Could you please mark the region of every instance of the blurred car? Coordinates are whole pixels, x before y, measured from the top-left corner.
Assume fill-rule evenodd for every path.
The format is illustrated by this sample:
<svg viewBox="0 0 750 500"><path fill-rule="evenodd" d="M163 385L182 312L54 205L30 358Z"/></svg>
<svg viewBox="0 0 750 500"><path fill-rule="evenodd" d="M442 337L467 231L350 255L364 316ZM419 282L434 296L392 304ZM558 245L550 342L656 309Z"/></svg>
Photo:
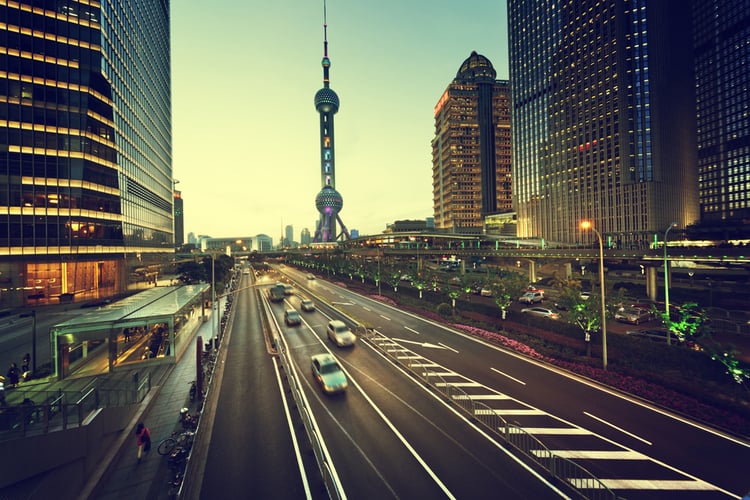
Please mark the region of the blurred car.
<svg viewBox="0 0 750 500"><path fill-rule="evenodd" d="M301 309L306 312L310 312L315 310L315 305L313 301L309 299L305 299L301 301Z"/></svg>
<svg viewBox="0 0 750 500"><path fill-rule="evenodd" d="M547 308L536 306L538 307L534 307L526 308L521 309L521 313L533 315L533 316L546 317L552 319L559 319L559 314Z"/></svg>
<svg viewBox="0 0 750 500"><path fill-rule="evenodd" d="M589 299L591 295L591 292L585 291L584 291L580 293L580 298L585 301Z"/></svg>
<svg viewBox="0 0 750 500"><path fill-rule="evenodd" d="M653 314L649 311L645 309L633 307L628 308L621 308L614 314L614 318L618 321L637 325L641 323L651 321L653 318Z"/></svg>
<svg viewBox="0 0 750 500"><path fill-rule="evenodd" d="M327 325L327 333L328 339L338 346L340 347L349 346L353 346L357 338L343 321L337 320L330 320Z"/></svg>
<svg viewBox="0 0 750 500"><path fill-rule="evenodd" d="M309 273L306 276L306 278L309 280L314 280L315 278L315 276L313 274Z"/></svg>
<svg viewBox="0 0 750 500"><path fill-rule="evenodd" d="M285 295L293 295L294 293L294 289L293 285L289 284L283 284L284 292Z"/></svg>
<svg viewBox="0 0 750 500"><path fill-rule="evenodd" d="M492 297L493 294L491 289L483 287L483 288L480 289L480 295L486 297Z"/></svg>
<svg viewBox="0 0 750 500"><path fill-rule="evenodd" d="M284 313L284 319L287 326L301 325L301 318L298 312L294 309L287 309Z"/></svg>
<svg viewBox="0 0 750 500"><path fill-rule="evenodd" d="M518 300L520 302L530 304L542 302L544 299L544 292L537 290L535 291L530 291L523 294Z"/></svg>
<svg viewBox="0 0 750 500"><path fill-rule="evenodd" d="M348 385L347 378L336 360L331 354L326 353L311 356L311 365L313 376L317 382L321 385L322 390L327 394L332 394L345 391Z"/></svg>

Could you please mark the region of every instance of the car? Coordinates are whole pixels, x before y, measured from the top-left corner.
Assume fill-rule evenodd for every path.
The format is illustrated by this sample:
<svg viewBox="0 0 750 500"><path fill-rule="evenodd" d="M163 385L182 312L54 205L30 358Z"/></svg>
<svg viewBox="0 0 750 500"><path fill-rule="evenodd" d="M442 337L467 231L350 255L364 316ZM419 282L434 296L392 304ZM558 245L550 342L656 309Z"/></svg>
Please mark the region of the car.
<svg viewBox="0 0 750 500"><path fill-rule="evenodd" d="M283 284L283 288L285 296L286 295L293 295L294 293L294 289L293 285L289 284Z"/></svg>
<svg viewBox="0 0 750 500"><path fill-rule="evenodd" d="M480 291L480 295L486 297L492 297L493 294L491 289L490 288L486 288L482 287Z"/></svg>
<svg viewBox="0 0 750 500"><path fill-rule="evenodd" d="M584 291L580 293L580 296L581 300L585 300L584 301L589 299L591 295L591 292L585 291Z"/></svg>
<svg viewBox="0 0 750 500"><path fill-rule="evenodd" d="M309 312L314 311L315 309L315 305L313 301L309 299L305 299L301 301L301 307L302 311Z"/></svg>
<svg viewBox="0 0 750 500"><path fill-rule="evenodd" d="M308 280L312 280L316 279L314 275L310 273L309 272L306 276L306 277Z"/></svg>
<svg viewBox="0 0 750 500"><path fill-rule="evenodd" d="M301 318L298 312L294 309L287 309L284 313L284 319L287 326L300 325L301 323Z"/></svg>
<svg viewBox="0 0 750 500"><path fill-rule="evenodd" d="M653 314L649 311L645 309L634 307L620 308L614 315L614 318L618 321L637 325L641 323L651 321L653 318Z"/></svg>
<svg viewBox="0 0 750 500"><path fill-rule="evenodd" d="M543 302L544 298L544 292L537 290L535 291L530 291L523 294L518 300L520 302L530 304Z"/></svg>
<svg viewBox="0 0 750 500"><path fill-rule="evenodd" d="M311 367L313 376L320 385L324 393L329 394L339 393L345 391L348 386L348 382L346 376L335 358L331 354L325 353L323 354L313 355L311 358Z"/></svg>
<svg viewBox="0 0 750 500"><path fill-rule="evenodd" d="M559 314L547 308L535 306L536 307L525 308L521 309L521 313L528 314L535 316L544 317L552 319L559 319Z"/></svg>
<svg viewBox="0 0 750 500"><path fill-rule="evenodd" d="M327 333L328 339L338 346L340 347L349 346L353 346L357 338L343 321L337 320L330 320L327 325Z"/></svg>

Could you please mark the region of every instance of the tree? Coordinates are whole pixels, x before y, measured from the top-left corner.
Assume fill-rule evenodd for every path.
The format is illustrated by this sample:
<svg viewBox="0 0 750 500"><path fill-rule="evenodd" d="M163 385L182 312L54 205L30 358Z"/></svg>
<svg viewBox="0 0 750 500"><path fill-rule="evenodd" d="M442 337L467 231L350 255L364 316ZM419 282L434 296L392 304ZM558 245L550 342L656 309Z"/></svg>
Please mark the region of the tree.
<svg viewBox="0 0 750 500"><path fill-rule="evenodd" d="M507 311L514 298L520 296L527 285L528 280L525 275L510 271L500 271L495 282L488 284L492 292L495 304L501 309L501 315L502 319L506 319Z"/></svg>
<svg viewBox="0 0 750 500"><path fill-rule="evenodd" d="M586 344L586 355L590 357L591 353L590 343L591 339L591 334L601 330L602 324L601 300L598 294L593 294L586 300L582 299L580 293L577 293L577 300L573 299L572 305L570 309L570 320L583 331Z"/></svg>

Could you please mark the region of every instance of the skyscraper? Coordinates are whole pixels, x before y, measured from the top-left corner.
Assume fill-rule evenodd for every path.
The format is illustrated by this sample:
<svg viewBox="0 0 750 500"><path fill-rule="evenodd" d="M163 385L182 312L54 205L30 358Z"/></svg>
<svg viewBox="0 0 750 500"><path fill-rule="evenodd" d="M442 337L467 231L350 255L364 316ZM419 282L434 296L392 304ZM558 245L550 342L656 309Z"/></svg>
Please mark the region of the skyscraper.
<svg viewBox="0 0 750 500"><path fill-rule="evenodd" d="M125 289L128 280L127 257L146 262L153 253L173 251L173 181L172 177L169 0L104 1L100 2L9 2L0 6L0 214L0 274L9 293L0 294L0 305L54 302L89 296L107 296Z"/></svg>
<svg viewBox="0 0 750 500"><path fill-rule="evenodd" d="M691 51L691 24L689 2L670 0L632 0L613 2L569 0L509 0L510 76L513 89L512 113L514 204L517 212L519 236L540 237L553 241L578 242L592 237L590 232L580 233L579 221L590 219L609 245L645 246L674 222L683 227L698 220L694 85Z"/></svg>
<svg viewBox="0 0 750 500"><path fill-rule="evenodd" d="M293 232L293 226L288 224L285 228L285 235L284 239L283 246L289 247L293 246L294 241Z"/></svg>
<svg viewBox="0 0 750 500"><path fill-rule="evenodd" d="M510 104L510 89L508 81L495 80L496 73L490 61L482 55L473 52L461 65L455 78L444 92L435 107L435 136L432 142L433 180L433 200L435 227L457 233L481 233L483 229L483 220L486 215L512 211L511 185Z"/></svg>
<svg viewBox="0 0 750 500"><path fill-rule="evenodd" d="M698 164L700 195L701 221L714 231L720 230L722 238L741 237L747 238L750 233L750 43L750 0L737 0L729 2L721 0L707 0L693 3L698 141Z"/></svg>
<svg viewBox="0 0 750 500"><path fill-rule="evenodd" d="M314 242L331 242L336 240L341 236L349 237L348 232L339 215L343 205L343 198L335 188L335 159L334 136L334 116L337 112L339 107L339 99L336 93L329 87L329 69L331 64L328 55L327 28L324 0L324 56L322 60L324 87L317 91L314 102L320 117L321 184L322 188L315 198L316 207L320 214L320 218L313 238ZM337 220L343 231L337 236Z"/></svg>

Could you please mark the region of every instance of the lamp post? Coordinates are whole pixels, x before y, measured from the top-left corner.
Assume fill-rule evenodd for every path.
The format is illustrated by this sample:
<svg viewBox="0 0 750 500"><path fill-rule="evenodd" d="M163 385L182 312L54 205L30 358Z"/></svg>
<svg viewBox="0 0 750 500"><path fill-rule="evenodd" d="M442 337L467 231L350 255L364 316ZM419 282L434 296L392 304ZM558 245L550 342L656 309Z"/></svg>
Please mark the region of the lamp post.
<svg viewBox="0 0 750 500"><path fill-rule="evenodd" d="M590 229L596 234L599 246L599 278L600 284L601 306L602 340L602 351L603 369L607 370L607 339L605 297L604 270L603 247L602 236L594 226L592 222L587 220L580 223L581 229L586 230Z"/></svg>
<svg viewBox="0 0 750 500"><path fill-rule="evenodd" d="M671 321L669 301L669 277L667 255L667 237L669 232L672 228L677 227L677 222L672 222L666 230L664 234L663 249L664 284L665 290L665 314L667 322ZM671 346L671 329L667 327L667 344Z"/></svg>

